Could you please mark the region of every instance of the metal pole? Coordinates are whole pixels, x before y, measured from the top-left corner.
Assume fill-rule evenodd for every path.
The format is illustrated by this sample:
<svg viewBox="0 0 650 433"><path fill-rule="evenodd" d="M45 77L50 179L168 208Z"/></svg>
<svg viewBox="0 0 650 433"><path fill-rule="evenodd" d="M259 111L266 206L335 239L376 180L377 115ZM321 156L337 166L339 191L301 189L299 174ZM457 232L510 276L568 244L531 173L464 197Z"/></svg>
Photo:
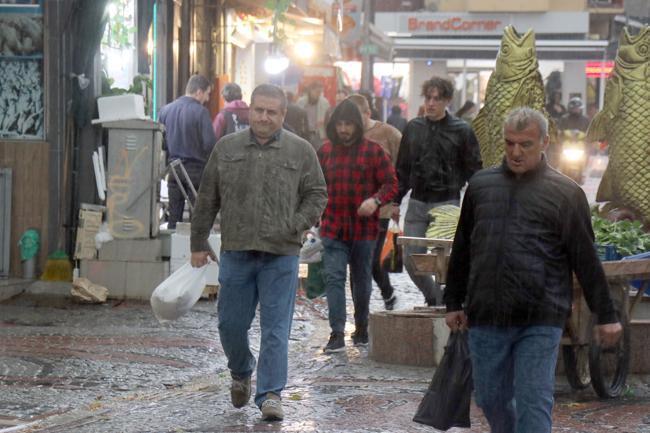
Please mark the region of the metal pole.
<svg viewBox="0 0 650 433"><path fill-rule="evenodd" d="M361 84L361 89L370 90L372 91L373 87L373 64L372 66L373 56L369 53L370 39L370 30L371 8L371 0L363 0L363 5L362 9L363 13L362 30L362 36L361 40L363 49L361 59L362 57Z"/></svg>

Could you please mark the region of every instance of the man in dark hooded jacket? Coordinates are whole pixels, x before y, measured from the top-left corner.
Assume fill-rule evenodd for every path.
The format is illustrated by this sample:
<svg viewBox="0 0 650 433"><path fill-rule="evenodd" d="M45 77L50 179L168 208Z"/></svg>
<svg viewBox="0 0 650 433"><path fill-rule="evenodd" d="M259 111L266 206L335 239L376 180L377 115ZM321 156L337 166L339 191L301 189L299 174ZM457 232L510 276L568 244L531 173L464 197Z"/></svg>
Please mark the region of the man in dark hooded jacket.
<svg viewBox="0 0 650 433"><path fill-rule="evenodd" d="M321 220L320 233L325 250L323 256L323 271L327 297L329 322L332 332L328 343L323 350L327 353L344 350L344 332L346 317L345 287L348 263L350 268L352 295L354 305L355 331L351 336L355 346L368 344L367 328L372 280L371 269L373 249L378 232L378 209L384 203L389 203L397 192L397 178L390 159L379 144L364 138L364 130L362 116L356 105L348 100L344 100L334 109L326 128L327 140L319 150L318 155L327 185L329 200Z"/></svg>

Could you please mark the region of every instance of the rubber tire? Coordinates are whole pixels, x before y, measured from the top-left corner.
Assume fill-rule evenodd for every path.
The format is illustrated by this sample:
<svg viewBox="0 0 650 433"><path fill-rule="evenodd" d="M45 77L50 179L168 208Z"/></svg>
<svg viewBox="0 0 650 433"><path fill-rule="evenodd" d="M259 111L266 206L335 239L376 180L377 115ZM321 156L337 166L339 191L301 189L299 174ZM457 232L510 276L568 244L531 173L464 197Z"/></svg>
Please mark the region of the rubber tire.
<svg viewBox="0 0 650 433"><path fill-rule="evenodd" d="M619 397L625 389L626 380L629 369L630 357L630 331L627 312L622 309L619 303L615 301L614 304L620 319L623 329L622 335L616 346L616 367L614 375L610 378L605 377L601 363L603 352L600 346L593 341L590 347L589 360L589 364L592 386L599 397L606 399ZM595 326L595 315L593 319Z"/></svg>
<svg viewBox="0 0 650 433"><path fill-rule="evenodd" d="M582 390L589 386L591 382L589 367L589 346L584 346L564 345L562 348L563 361L566 377L571 387L576 390ZM580 367L587 371L584 371L580 375ZM578 351L583 351L581 356Z"/></svg>

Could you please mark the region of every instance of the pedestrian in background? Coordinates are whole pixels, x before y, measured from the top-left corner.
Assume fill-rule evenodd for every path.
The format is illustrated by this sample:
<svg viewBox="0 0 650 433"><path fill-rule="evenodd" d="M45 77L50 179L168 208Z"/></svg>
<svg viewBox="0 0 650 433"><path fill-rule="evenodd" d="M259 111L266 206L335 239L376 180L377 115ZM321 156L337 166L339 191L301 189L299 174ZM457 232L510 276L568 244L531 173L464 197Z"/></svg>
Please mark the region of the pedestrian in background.
<svg viewBox="0 0 650 433"><path fill-rule="evenodd" d="M318 81L313 81L305 88L305 94L299 98L296 104L307 112L310 138L309 140L316 151L322 146L322 143L326 136L325 125L326 115L330 105L327 99L322 95L323 89L323 84Z"/></svg>
<svg viewBox="0 0 650 433"><path fill-rule="evenodd" d="M212 150L217 140L211 125L210 114L204 104L209 100L212 87L208 79L200 75L193 75L187 82L185 95L162 107L159 113L159 122L165 126L165 147L169 161L180 160L184 167L194 188L198 190L205 165ZM185 199L174 177L168 176L167 184L169 199L169 206L168 229L175 229L178 221L182 221L185 203ZM189 184L185 179L181 178L185 191L189 190Z"/></svg>
<svg viewBox="0 0 650 433"><path fill-rule="evenodd" d="M505 157L502 166L482 170L473 176L466 191L451 254L444 298L447 309L446 322L453 332L469 326L469 343L477 405L483 410L493 433L551 433L553 397L557 353L565 322L570 313L573 297L572 280L575 272L590 309L597 317L596 332L603 347L615 344L621 333L603 269L595 251L589 206L583 190L573 181L548 166L544 153L549 141L547 119L538 111L526 107L513 110L504 121Z"/></svg>
<svg viewBox="0 0 650 433"><path fill-rule="evenodd" d="M288 104L287 107L287 111L284 122L285 128L290 130L302 138L308 141L310 140L309 128L307 112L295 103L295 95L289 91L285 92Z"/></svg>
<svg viewBox="0 0 650 433"><path fill-rule="evenodd" d="M455 114L455 116L469 123L475 118L477 114L478 106L473 101L467 100L459 110Z"/></svg>
<svg viewBox="0 0 650 433"><path fill-rule="evenodd" d="M215 117L213 124L216 137L219 139L226 135L245 129L249 128L249 107L242 99L242 91L239 85L235 83L229 83L224 86L221 93L226 103L223 109Z"/></svg>
<svg viewBox="0 0 650 433"><path fill-rule="evenodd" d="M466 122L448 113L447 107L453 97L453 84L448 79L433 77L422 84L422 94L424 101L424 115L410 120L403 134L396 165L399 182L399 192L395 199L395 212L399 213L399 205L403 197L411 190L404 226L404 236L417 237L424 237L430 221L429 211L433 208L446 204L459 204L461 190L469 178L482 167L478 143L475 134ZM423 294L427 305L432 306L442 302L442 292L440 286L431 276L418 275L410 261L406 260L406 268L412 280ZM426 253L425 247L405 246L404 253L407 257L414 253Z"/></svg>
<svg viewBox="0 0 650 433"><path fill-rule="evenodd" d="M327 126L327 140L318 153L319 158L327 184L328 203L321 220L320 233L324 248L323 261L323 270L328 306L328 315L331 332L330 338L323 350L328 353L344 350L344 332L346 320L346 304L345 285L349 263L354 312L355 330L351 337L355 346L368 344L368 328L369 302L372 288L371 263L378 230L378 209L384 203L390 203L397 190L397 182L391 161L380 145L363 137L364 131L362 116L356 105L351 100L343 100L335 109Z"/></svg>
<svg viewBox="0 0 650 433"><path fill-rule="evenodd" d="M391 109L391 113L387 119L387 123L399 130L401 134L407 126L407 120L401 115L402 111L399 105L394 105Z"/></svg>
<svg viewBox="0 0 650 433"><path fill-rule="evenodd" d="M197 206L192 219L191 234L192 267L205 266L209 255L215 261L207 240L217 213L221 210L221 243L218 308L220 338L232 377L231 400L236 409L245 406L251 396L251 377L257 363L249 347L248 333L259 303L261 336L257 369L257 386L255 402L262 412L263 420L282 420L284 415L281 403L281 393L287 382L288 345L298 278L298 256L303 232L317 222L327 202L326 186L316 154L308 142L282 128L287 104L284 92L275 85L261 84L252 92L250 112L250 129L230 134L218 142L210 157L199 192Z"/></svg>
<svg viewBox="0 0 650 433"><path fill-rule="evenodd" d="M378 143L389 156L394 167L396 161L402 136L398 130L389 124L371 119L371 111L366 98L359 94L353 94L348 97L358 108L362 116L364 132L364 137L369 140ZM381 253L386 237L390 219L393 215L393 203L387 203L382 206L379 211L379 229L373 254L372 265L372 276L375 282L380 289L385 308L389 311L393 309L397 300L394 290L391 284L388 272L382 265L381 260Z"/></svg>

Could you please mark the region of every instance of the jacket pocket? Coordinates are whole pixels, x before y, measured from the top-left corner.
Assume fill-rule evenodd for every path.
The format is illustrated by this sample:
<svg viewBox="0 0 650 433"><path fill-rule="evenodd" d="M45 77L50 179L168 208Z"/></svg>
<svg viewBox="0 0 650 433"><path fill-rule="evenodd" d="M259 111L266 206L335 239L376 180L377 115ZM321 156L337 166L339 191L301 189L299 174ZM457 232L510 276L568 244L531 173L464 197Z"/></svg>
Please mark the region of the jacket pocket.
<svg viewBox="0 0 650 433"><path fill-rule="evenodd" d="M544 301L545 296L545 270L543 261L537 258L527 257L524 255L518 257L517 263L510 263L504 266L501 276L502 285L501 292L501 301L506 309L521 315L521 314L528 315L537 310Z"/></svg>
<svg viewBox="0 0 650 433"><path fill-rule="evenodd" d="M218 165L219 177L219 190L222 200L222 209L221 207L222 220L230 224L234 224L243 223L245 215L240 214L247 211L244 206L238 206L234 203L241 203L241 200L249 194L248 188L249 183L246 179L248 175L246 154L240 153L226 154L219 155Z"/></svg>

